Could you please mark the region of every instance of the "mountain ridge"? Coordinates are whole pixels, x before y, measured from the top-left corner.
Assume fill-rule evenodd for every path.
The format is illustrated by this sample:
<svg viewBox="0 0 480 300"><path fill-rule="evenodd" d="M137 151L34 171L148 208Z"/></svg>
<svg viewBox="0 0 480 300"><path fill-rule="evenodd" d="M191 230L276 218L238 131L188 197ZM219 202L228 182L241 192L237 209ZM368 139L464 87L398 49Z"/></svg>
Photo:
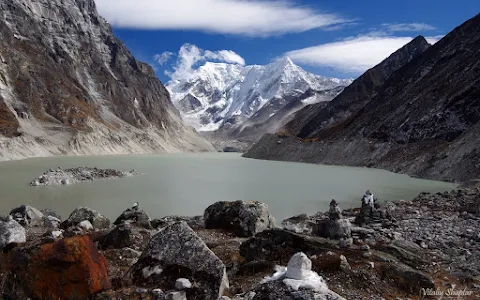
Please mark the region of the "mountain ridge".
<svg viewBox="0 0 480 300"><path fill-rule="evenodd" d="M332 127L313 126L299 135L301 128L291 135L266 135L245 154L246 157L279 160L283 160L382 168L419 177L456 182L465 182L480 177L480 156L477 147L480 137L480 89L480 60L477 53L480 49L480 13L456 28L441 40L414 59L394 72L378 90L374 91L369 101L349 118Z"/></svg>
<svg viewBox="0 0 480 300"><path fill-rule="evenodd" d="M218 63L208 62L181 80L172 80L165 85L171 94L173 102L182 113L184 120L200 131L213 131L235 127L253 116L266 105L275 100L288 96L301 95L309 89L324 90L348 85L351 81L334 78L329 78L309 73L293 63L289 57L283 57L265 66L257 65L243 66L236 64Z"/></svg>
<svg viewBox="0 0 480 300"><path fill-rule="evenodd" d="M36 156L75 154L110 154L167 152L213 150L212 146L192 129L184 125L167 92L150 66L135 59L123 43L114 36L110 24L97 14L94 0L38 1L34 2L23 0L6 0L1 2L0 29L0 159L12 159Z"/></svg>
<svg viewBox="0 0 480 300"><path fill-rule="evenodd" d="M312 137L320 127L324 130L329 127L334 127L347 119L363 108L364 105L370 101L377 88L382 86L394 72L415 58L420 54L427 50L430 46L424 37L419 36L393 53L387 58L374 67L368 70L358 78L339 95L327 105L323 107L319 107L314 105L307 107L298 113L298 116L285 126L286 130L291 133L303 138Z"/></svg>

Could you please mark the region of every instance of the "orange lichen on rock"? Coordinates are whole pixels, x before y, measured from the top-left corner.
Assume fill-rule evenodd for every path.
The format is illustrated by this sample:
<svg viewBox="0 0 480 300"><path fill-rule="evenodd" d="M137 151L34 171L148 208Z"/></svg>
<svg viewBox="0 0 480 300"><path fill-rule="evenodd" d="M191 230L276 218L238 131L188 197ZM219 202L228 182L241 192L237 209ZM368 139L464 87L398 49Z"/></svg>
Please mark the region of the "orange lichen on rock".
<svg viewBox="0 0 480 300"><path fill-rule="evenodd" d="M26 293L36 299L88 299L90 295L111 288L108 273L108 264L103 255L99 252L91 239L87 236L75 236L77 237L67 238L54 243L46 244L41 246L33 252L27 261L21 260L27 262L27 266L16 266L16 275L23 279L22 284Z"/></svg>

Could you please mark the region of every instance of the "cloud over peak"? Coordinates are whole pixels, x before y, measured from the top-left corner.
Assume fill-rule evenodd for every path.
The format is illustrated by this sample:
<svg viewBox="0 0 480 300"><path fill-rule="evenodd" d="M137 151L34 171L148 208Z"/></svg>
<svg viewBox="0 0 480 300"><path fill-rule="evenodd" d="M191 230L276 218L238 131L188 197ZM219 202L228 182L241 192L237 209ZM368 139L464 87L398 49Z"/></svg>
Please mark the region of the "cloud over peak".
<svg viewBox="0 0 480 300"><path fill-rule="evenodd" d="M170 52L165 52L154 56L154 60L161 65L165 64L165 62L175 55L177 56L177 61L175 66L173 66L173 72L165 71L165 74L173 80L189 78L187 77L194 73L194 68L200 64L209 61L223 62L232 64L245 65L245 60L238 54L230 50L220 50L218 51L204 50L195 45L189 43L182 45L177 54ZM164 62L163 57L169 57Z"/></svg>
<svg viewBox="0 0 480 300"><path fill-rule="evenodd" d="M290 51L286 53L291 59L297 63L320 67L325 67L330 68L353 75L358 75L373 67L382 61L394 52L411 41L414 37L383 36L385 35L365 35L363 36L352 37L336 42L328 43L316 46ZM442 36L426 37L428 43L436 43Z"/></svg>
<svg viewBox="0 0 480 300"><path fill-rule="evenodd" d="M427 31L431 31L437 29L433 26L428 24L422 23L386 23L382 24L382 26L386 31L393 32L412 32Z"/></svg>
<svg viewBox="0 0 480 300"><path fill-rule="evenodd" d="M327 29L351 22L335 14L319 12L310 8L296 5L292 1L276 0L153 0L128 1L108 0L96 0L97 7L102 15L114 26L126 28L179 30L198 30L218 33L251 36L270 36L293 32L302 32L318 28Z"/></svg>

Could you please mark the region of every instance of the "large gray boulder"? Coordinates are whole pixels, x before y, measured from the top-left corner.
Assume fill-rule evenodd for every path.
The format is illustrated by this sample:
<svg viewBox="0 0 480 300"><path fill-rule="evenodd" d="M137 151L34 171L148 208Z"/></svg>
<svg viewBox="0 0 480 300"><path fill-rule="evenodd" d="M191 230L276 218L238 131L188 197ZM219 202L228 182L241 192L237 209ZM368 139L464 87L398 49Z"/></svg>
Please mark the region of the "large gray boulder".
<svg viewBox="0 0 480 300"><path fill-rule="evenodd" d="M195 216L191 217L187 216L168 216L152 220L151 223L152 227L157 229L159 228L168 226L170 224L177 222L184 221L194 230L206 229L205 228L204 216L203 215L201 216Z"/></svg>
<svg viewBox="0 0 480 300"><path fill-rule="evenodd" d="M2 249L6 246L13 243L26 243L26 232L25 228L16 221L10 216L0 220L0 249Z"/></svg>
<svg viewBox="0 0 480 300"><path fill-rule="evenodd" d="M282 221L281 225L282 225L284 229L297 233L310 234L317 234L318 229L317 223L314 217L310 217L305 214L301 214L289 218Z"/></svg>
<svg viewBox="0 0 480 300"><path fill-rule="evenodd" d="M22 206L15 208L10 212L10 216L16 221L23 226L33 226L31 227L39 226L43 226L43 222L44 214L39 210L31 206L27 205L22 205Z"/></svg>
<svg viewBox="0 0 480 300"><path fill-rule="evenodd" d="M231 232L239 236L250 237L264 230L276 227L275 226L275 219L270 214L268 210L268 206L264 203L256 201L237 201L231 202L221 201L210 206L205 210L204 215L205 227L208 229L223 229Z"/></svg>
<svg viewBox="0 0 480 300"><path fill-rule="evenodd" d="M76 226L83 221L88 221L92 224L94 229L106 229L110 227L110 223L109 219L92 209L86 207L82 207L74 210L71 214L66 221L63 222L62 227L67 228L72 226Z"/></svg>
<svg viewBox="0 0 480 300"><path fill-rule="evenodd" d="M141 227L145 228L150 229L152 228L151 221L150 217L148 216L146 212L139 207L137 203L134 206L126 210L118 217L114 223L114 225L128 224L132 224Z"/></svg>
<svg viewBox="0 0 480 300"><path fill-rule="evenodd" d="M170 289L174 289L177 278L181 277L190 280L193 284L192 288L186 291L188 299L218 299L229 285L225 267L221 260L217 257L185 222L177 222L161 229L152 239L149 245L137 262L132 268L132 275L134 284L153 288L160 286Z"/></svg>
<svg viewBox="0 0 480 300"><path fill-rule="evenodd" d="M277 299L286 300L344 300L346 299L330 290L317 291L313 290L307 289L296 290L280 281L272 281L265 283L258 286L252 291L251 291L242 295L233 296L232 300L279 300Z"/></svg>

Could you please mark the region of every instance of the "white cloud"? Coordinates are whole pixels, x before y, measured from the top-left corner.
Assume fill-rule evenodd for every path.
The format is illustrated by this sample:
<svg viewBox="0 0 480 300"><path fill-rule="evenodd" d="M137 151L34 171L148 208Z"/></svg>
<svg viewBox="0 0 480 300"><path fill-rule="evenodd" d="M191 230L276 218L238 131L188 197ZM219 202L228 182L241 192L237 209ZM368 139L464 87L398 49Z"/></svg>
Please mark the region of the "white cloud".
<svg viewBox="0 0 480 300"><path fill-rule="evenodd" d="M217 33L253 36L268 36L282 34L290 32L301 32L317 28L326 29L351 22L335 14L319 12L308 7L296 5L290 0L159 0L140 0L136 1L126 0L95 0L101 15L105 17L113 26L128 28L180 30L198 30Z"/></svg>
<svg viewBox="0 0 480 300"><path fill-rule="evenodd" d="M158 63L159 65L163 65L170 60L170 58L175 54L172 52L168 52L168 51L161 54L158 54L154 55L154 61Z"/></svg>
<svg viewBox="0 0 480 300"><path fill-rule="evenodd" d="M374 36L360 36L358 37L345 39L345 40L297 50L291 51L286 53L292 60L298 63L322 67L329 67L344 72L352 74L359 74L376 65L400 48L412 40L412 37Z"/></svg>
<svg viewBox="0 0 480 300"><path fill-rule="evenodd" d="M245 60L239 55L233 51L229 50L212 51L208 50L204 50L192 44L183 44L178 53L176 65L173 67L174 71L165 71L165 74L175 80L188 77L194 72L194 67L201 63L208 61L214 61L234 64L245 65Z"/></svg>
<svg viewBox="0 0 480 300"><path fill-rule="evenodd" d="M443 35L439 35L435 36L428 36L424 38L426 39L428 43L432 44L432 45L436 43L445 36Z"/></svg>
<svg viewBox="0 0 480 300"><path fill-rule="evenodd" d="M437 29L433 26L428 24L422 23L385 23L381 25L384 29L390 32L408 32L412 31L416 32L421 31L429 31Z"/></svg>
<svg viewBox="0 0 480 300"><path fill-rule="evenodd" d="M204 55L206 59L221 61L228 63L236 64L245 65L245 61L241 56L234 52L230 50L223 50L215 52L214 52L207 50Z"/></svg>

